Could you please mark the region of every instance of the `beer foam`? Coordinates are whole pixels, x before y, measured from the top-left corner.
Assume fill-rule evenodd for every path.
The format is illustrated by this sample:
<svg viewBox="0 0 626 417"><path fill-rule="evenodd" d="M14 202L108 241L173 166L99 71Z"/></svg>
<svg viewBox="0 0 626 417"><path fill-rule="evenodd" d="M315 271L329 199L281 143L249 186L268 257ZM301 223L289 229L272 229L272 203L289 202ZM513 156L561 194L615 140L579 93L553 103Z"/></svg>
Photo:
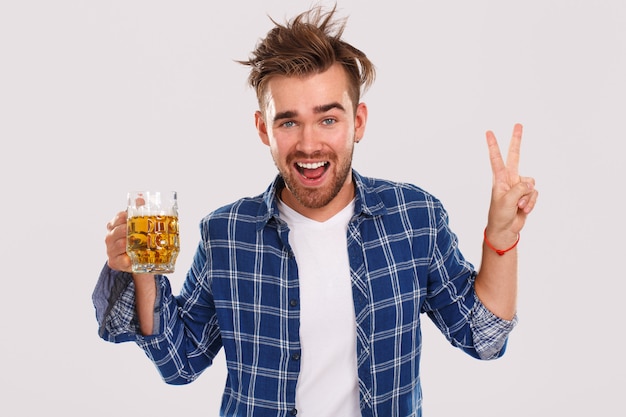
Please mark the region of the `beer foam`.
<svg viewBox="0 0 626 417"><path fill-rule="evenodd" d="M175 191L167 192L135 191L128 193L128 198L127 213L129 217L152 216L177 216L177 194Z"/></svg>
<svg viewBox="0 0 626 417"><path fill-rule="evenodd" d="M176 216L178 215L176 207L169 207L171 208L163 207L153 207L143 205L145 206L128 206L127 211L128 217L156 216Z"/></svg>

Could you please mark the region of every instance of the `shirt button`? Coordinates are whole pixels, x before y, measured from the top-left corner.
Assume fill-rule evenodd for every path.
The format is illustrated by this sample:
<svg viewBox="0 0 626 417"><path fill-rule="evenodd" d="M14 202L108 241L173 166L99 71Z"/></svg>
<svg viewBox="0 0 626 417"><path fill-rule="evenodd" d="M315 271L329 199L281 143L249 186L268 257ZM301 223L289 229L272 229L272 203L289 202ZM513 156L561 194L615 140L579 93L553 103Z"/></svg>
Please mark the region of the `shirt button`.
<svg viewBox="0 0 626 417"><path fill-rule="evenodd" d="M300 353L293 353L292 355L292 359L296 361L298 361L299 360L301 356L300 357Z"/></svg>
<svg viewBox="0 0 626 417"><path fill-rule="evenodd" d="M295 416L297 414L297 410L298 409L294 408L290 410L290 414L293 416Z"/></svg>
<svg viewBox="0 0 626 417"><path fill-rule="evenodd" d="M296 307L298 304L298 300L296 299L291 299L290 302L290 306L292 307Z"/></svg>

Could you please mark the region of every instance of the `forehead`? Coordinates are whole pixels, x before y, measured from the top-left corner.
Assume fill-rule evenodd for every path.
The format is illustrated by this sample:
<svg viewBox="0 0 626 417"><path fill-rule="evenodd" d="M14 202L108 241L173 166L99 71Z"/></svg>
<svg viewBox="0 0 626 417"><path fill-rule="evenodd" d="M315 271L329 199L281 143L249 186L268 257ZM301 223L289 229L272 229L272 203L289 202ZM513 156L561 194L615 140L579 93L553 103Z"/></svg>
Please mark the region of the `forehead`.
<svg viewBox="0 0 626 417"><path fill-rule="evenodd" d="M348 93L349 89L348 77L344 69L339 65L333 65L327 71L304 76L289 76L277 75L268 80L262 103L266 110L284 110L288 109L293 111L309 109L333 102L343 103L347 108L351 106L351 101Z"/></svg>

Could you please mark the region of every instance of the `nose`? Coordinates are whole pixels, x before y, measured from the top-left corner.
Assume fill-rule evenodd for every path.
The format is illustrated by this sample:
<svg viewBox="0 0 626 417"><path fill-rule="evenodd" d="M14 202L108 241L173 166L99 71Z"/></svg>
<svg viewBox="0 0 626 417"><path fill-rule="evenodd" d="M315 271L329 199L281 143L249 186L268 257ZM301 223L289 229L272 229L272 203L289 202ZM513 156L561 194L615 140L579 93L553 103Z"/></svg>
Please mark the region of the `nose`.
<svg viewBox="0 0 626 417"><path fill-rule="evenodd" d="M314 126L307 125L303 125L298 137L298 141L296 145L297 150L304 153L308 154L312 154L316 152L321 150L322 146L322 142L320 139L319 133L316 132Z"/></svg>

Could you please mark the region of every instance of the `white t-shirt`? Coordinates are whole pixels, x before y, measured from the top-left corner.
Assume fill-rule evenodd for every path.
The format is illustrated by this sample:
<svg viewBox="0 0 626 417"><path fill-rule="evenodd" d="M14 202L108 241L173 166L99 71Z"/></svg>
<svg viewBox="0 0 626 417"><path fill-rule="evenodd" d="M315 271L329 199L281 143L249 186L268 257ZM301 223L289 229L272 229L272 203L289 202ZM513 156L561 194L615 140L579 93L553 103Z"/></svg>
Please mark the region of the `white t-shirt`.
<svg viewBox="0 0 626 417"><path fill-rule="evenodd" d="M326 222L318 222L301 215L279 201L279 213L290 227L289 242L295 254L298 270L300 293L300 311L301 369L296 390L296 406L299 417L320 417L331 416L360 417L356 349L356 323L352 293L346 236L348 224L354 209L354 201Z"/></svg>

